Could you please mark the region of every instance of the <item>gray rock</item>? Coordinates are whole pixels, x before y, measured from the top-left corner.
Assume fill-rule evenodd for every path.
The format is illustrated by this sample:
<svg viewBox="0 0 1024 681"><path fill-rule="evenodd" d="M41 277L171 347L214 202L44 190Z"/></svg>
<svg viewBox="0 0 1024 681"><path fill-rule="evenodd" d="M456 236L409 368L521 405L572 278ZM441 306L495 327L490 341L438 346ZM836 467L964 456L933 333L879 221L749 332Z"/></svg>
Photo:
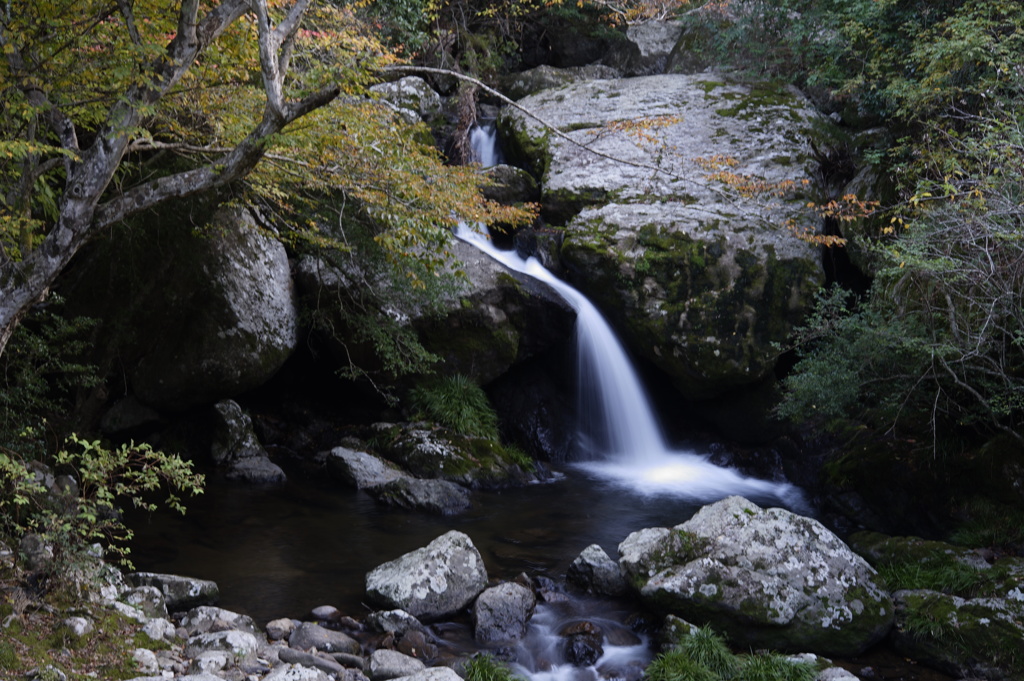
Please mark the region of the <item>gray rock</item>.
<svg viewBox="0 0 1024 681"><path fill-rule="evenodd" d="M255 635L260 634L260 630L250 616L212 606L199 606L188 611L181 620L181 625L187 632L190 637L197 634L235 629Z"/></svg>
<svg viewBox="0 0 1024 681"><path fill-rule="evenodd" d="M403 477L403 472L395 468L392 464L365 452L356 451L343 447L337 447L326 453L325 458L327 469L338 478L358 489L365 489L379 486Z"/></svg>
<svg viewBox="0 0 1024 681"><path fill-rule="evenodd" d="M137 572L126 575L127 582L134 587L145 586L155 586L163 593L167 609L172 612L189 609L196 606L213 604L219 599L219 589L215 582L176 575L147 572Z"/></svg>
<svg viewBox="0 0 1024 681"><path fill-rule="evenodd" d="M809 102L795 90L760 84L752 86L727 83L722 76L661 75L637 78L577 83L527 97L521 104L567 134L575 144L551 133L521 112L509 109L499 121L512 158L524 161L542 180L542 206L549 222L567 225L561 254L572 282L607 315L628 346L670 376L678 389L690 400L707 400L742 386L752 386L772 375L777 355L774 344L785 342L794 326L802 321L824 279L818 248L794 236L787 224L816 226L820 221L806 205L819 191L808 183L816 165L809 138L826 146L827 125ZM731 191L712 174L722 170L764 188L788 187L792 190L778 197L769 189L749 195ZM622 121L642 123L664 116L648 142L630 133Z"/></svg>
<svg viewBox="0 0 1024 681"><path fill-rule="evenodd" d="M539 200L540 196L539 186L533 176L524 170L510 165L500 164L486 169L485 174L492 183L483 187L482 192L486 198L504 205L512 205Z"/></svg>
<svg viewBox="0 0 1024 681"><path fill-rule="evenodd" d="M327 629L311 622L302 622L289 636L289 645L293 648L304 650L315 648L319 651L328 652L340 652L354 654L360 653L360 644L344 633Z"/></svg>
<svg viewBox="0 0 1024 681"><path fill-rule="evenodd" d="M407 612L400 610L376 611L370 614L367 618L367 624L376 631L383 633L390 633L401 634L411 630L423 630L423 626L418 619Z"/></svg>
<svg viewBox="0 0 1024 681"><path fill-rule="evenodd" d="M547 65L542 65L531 69L514 74L507 79L504 88L505 94L512 99L517 100L544 90L564 86L575 82L586 81L615 79L623 74L611 67L603 65L593 65L578 67L558 68Z"/></svg>
<svg viewBox="0 0 1024 681"><path fill-rule="evenodd" d="M327 673L321 670L296 664L290 664L284 663L273 668L263 679L263 681L331 681L331 676ZM218 681L223 681L217 677L212 677Z"/></svg>
<svg viewBox="0 0 1024 681"><path fill-rule="evenodd" d="M370 91L380 96L400 109L411 110L424 120L431 120L441 114L442 104L440 96L426 81L416 76L408 76L395 81L375 85L370 87Z"/></svg>
<svg viewBox="0 0 1024 681"><path fill-rule="evenodd" d="M121 434L143 426L150 426L160 423L162 419L157 411L141 403L132 395L116 401L102 416L100 422L100 428L105 434L112 435Z"/></svg>
<svg viewBox="0 0 1024 681"><path fill-rule="evenodd" d="M214 674L223 670L234 662L232 654L225 651L217 650L209 650L201 653L190 661L188 668L189 673L198 673L203 672Z"/></svg>
<svg viewBox="0 0 1024 681"><path fill-rule="evenodd" d="M624 594L628 588L620 567L599 545L594 544L587 547L572 563L567 571L567 580L590 592L612 596L618 596Z"/></svg>
<svg viewBox="0 0 1024 681"><path fill-rule="evenodd" d="M252 633L236 630L227 631L210 632L193 636L189 638L185 646L184 653L186 657L195 658L208 651L219 651L230 653L236 662L254 657L260 648L260 642Z"/></svg>
<svg viewBox="0 0 1024 681"><path fill-rule="evenodd" d="M177 639L177 631L175 625L165 618L155 618L150 620L143 626L142 630L147 636L155 641L162 641L169 642Z"/></svg>
<svg viewBox="0 0 1024 681"><path fill-rule="evenodd" d="M280 618L268 622L265 628L268 638L276 641L286 639L294 630L298 625L297 621L287 618Z"/></svg>
<svg viewBox="0 0 1024 681"><path fill-rule="evenodd" d="M422 661L393 650L380 649L373 652L369 660L368 669L371 681L386 681L390 679L412 675L426 668Z"/></svg>
<svg viewBox="0 0 1024 681"><path fill-rule="evenodd" d="M283 648L277 652L281 662L296 664L321 670L329 674L336 674L342 671L344 667L332 658L327 658L291 648Z"/></svg>
<svg viewBox="0 0 1024 681"><path fill-rule="evenodd" d="M254 433L251 419L234 400L223 400L214 405L215 420L213 427L213 442L211 448L211 456L216 466L225 470L227 479L256 483L280 483L285 481L286 477L282 469L271 461L268 454Z"/></svg>
<svg viewBox="0 0 1024 681"><path fill-rule="evenodd" d="M91 620L80 616L74 616L65 619L63 623L76 637L80 638L89 634L94 630L94 626Z"/></svg>
<svg viewBox="0 0 1024 681"><path fill-rule="evenodd" d="M121 599L124 603L137 608L150 618L167 618L168 612L164 596L161 590L154 586L141 586L129 590L121 595Z"/></svg>
<svg viewBox="0 0 1024 681"><path fill-rule="evenodd" d="M641 56L646 60L659 60L663 63L674 49L682 32L682 26L679 22L669 21L648 21L627 26L626 36L638 46Z"/></svg>
<svg viewBox="0 0 1024 681"><path fill-rule="evenodd" d="M138 648L133 651L132 658L140 672L150 675L159 674L160 670L156 656L154 652L143 648Z"/></svg>
<svg viewBox="0 0 1024 681"><path fill-rule="evenodd" d="M436 619L459 612L464 608L487 586L487 573L481 557L469 537L459 531L450 531L423 547L377 567L368 574L366 580L367 595L373 601L389 608L402 609L420 619Z"/></svg>
<svg viewBox="0 0 1024 681"><path fill-rule="evenodd" d="M707 622L726 633L736 645L835 655L857 655L884 637L893 624L893 601L875 582L876 571L818 522L780 509L763 509L741 497L730 497L701 509L692 519L670 530L632 534L620 546L623 568L647 605L694 621Z"/></svg>
<svg viewBox="0 0 1024 681"><path fill-rule="evenodd" d="M532 616L536 603L536 597L530 588L514 582L507 582L487 589L477 597L473 607L474 634L477 641L483 644L505 644L517 642L526 634L528 620Z"/></svg>
<svg viewBox="0 0 1024 681"><path fill-rule="evenodd" d="M397 677L403 681L462 681L462 677L450 667L429 667L414 674L403 677Z"/></svg>
<svg viewBox="0 0 1024 681"><path fill-rule="evenodd" d="M430 513L446 515L457 513L467 510L471 505L469 491L458 484L444 480L403 477L391 482L370 488L366 491L377 500L386 504L413 510L425 511Z"/></svg>

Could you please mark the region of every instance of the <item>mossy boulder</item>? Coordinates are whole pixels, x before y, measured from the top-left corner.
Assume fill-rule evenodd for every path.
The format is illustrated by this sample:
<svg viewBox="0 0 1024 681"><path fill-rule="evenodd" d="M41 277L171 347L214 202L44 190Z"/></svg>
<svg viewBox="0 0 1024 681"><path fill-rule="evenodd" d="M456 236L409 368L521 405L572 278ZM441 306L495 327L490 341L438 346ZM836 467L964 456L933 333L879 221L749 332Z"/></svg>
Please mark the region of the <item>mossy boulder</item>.
<svg viewBox="0 0 1024 681"><path fill-rule="evenodd" d="M895 593L896 619L891 638L895 648L899 653L959 678L1024 679L1024 597L1019 587L1010 598L982 598L966 599L930 590L904 590Z"/></svg>
<svg viewBox="0 0 1024 681"><path fill-rule="evenodd" d="M372 448L376 453L410 475L420 478L445 480L476 488L493 488L524 484L534 480L531 461L523 455L504 446L499 442L486 438L460 435L429 423L380 424L373 425Z"/></svg>
<svg viewBox="0 0 1024 681"><path fill-rule="evenodd" d="M891 596L877 585L874 570L831 532L815 520L778 508L764 509L741 497L730 497L701 509L692 519L673 528L650 528L631 535L619 546L620 565L646 606L724 631L735 645L832 655L856 655L883 639L894 621Z"/></svg>
<svg viewBox="0 0 1024 681"><path fill-rule="evenodd" d="M763 380L772 373L780 344L803 319L824 279L818 247L796 237L793 229L815 231L819 220L806 205L824 194L812 181L817 165L810 143L828 146L830 126L796 90L777 84L733 84L716 75L661 75L576 83L534 94L519 103L558 129L564 138L515 109L499 120L512 158L519 158L542 179L542 212L550 222L566 226L561 254L571 281L607 315L633 350L670 376L686 398L707 399Z"/></svg>

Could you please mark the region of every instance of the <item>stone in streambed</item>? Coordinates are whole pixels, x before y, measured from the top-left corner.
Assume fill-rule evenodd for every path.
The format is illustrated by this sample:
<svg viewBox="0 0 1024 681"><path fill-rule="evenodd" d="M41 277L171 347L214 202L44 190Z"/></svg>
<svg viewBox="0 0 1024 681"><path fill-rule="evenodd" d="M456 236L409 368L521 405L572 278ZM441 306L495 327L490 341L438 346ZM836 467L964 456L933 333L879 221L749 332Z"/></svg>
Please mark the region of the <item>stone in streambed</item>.
<svg viewBox="0 0 1024 681"><path fill-rule="evenodd" d="M288 640L290 647L302 650L307 650L315 648L319 651L328 652L340 652L352 654L359 654L361 644L344 633L327 629L311 622L303 622L290 635Z"/></svg>
<svg viewBox="0 0 1024 681"><path fill-rule="evenodd" d="M600 545L594 544L586 548L571 564L566 575L569 581L589 592L612 596L618 596L624 594L628 588L619 564L610 558Z"/></svg>
<svg viewBox="0 0 1024 681"><path fill-rule="evenodd" d="M705 622L726 633L736 645L833 655L857 655L883 638L892 626L894 609L890 596L875 583L876 572L860 557L817 521L780 509L763 509L742 497L730 497L701 509L692 519L671 529L654 528L631 534L620 546L621 566L647 606L694 621Z"/></svg>
<svg viewBox="0 0 1024 681"><path fill-rule="evenodd" d="M526 633L528 621L536 605L536 600L532 589L517 583L507 582L486 590L478 596L473 608L473 618L475 637L478 642L485 644L512 643L521 639Z"/></svg>
<svg viewBox="0 0 1024 681"><path fill-rule="evenodd" d="M366 589L369 599L388 608L401 609L420 619L437 619L457 613L464 608L487 586L487 573L481 557L469 537L459 531L450 531L421 548L379 566L366 575Z"/></svg>

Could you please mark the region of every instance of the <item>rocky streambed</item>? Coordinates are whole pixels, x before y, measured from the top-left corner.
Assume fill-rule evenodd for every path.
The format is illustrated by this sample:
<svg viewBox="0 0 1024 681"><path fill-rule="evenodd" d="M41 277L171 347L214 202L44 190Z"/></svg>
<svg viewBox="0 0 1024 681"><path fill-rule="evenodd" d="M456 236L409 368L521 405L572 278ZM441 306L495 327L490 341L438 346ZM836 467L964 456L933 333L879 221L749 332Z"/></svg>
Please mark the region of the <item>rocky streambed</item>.
<svg viewBox="0 0 1024 681"><path fill-rule="evenodd" d="M132 574L106 591L114 607L142 622L147 635L162 644L135 652L145 680L282 679L463 679L468 659L481 650L508 661L520 675L552 679L638 679L653 656L696 631L694 624L710 623L739 650L775 649L819 665L818 679L857 678L828 660L857 656L886 640L900 653L959 678L1020 679L1024 562L1017 558L998 559L937 542L861 533L844 542L815 520L776 508L763 508L739 496L703 507L692 519L674 527L647 527L624 536L615 559L598 545L587 546L566 570L564 582L525 572L511 579L493 579L470 536L454 530L372 569L365 577L365 612L343 612L332 606L316 607L302 619L278 618L259 626L248 616L211 606L218 594L214 583L153 573ZM960 571L959 593L932 589L890 590L894 565L926 571Z"/></svg>

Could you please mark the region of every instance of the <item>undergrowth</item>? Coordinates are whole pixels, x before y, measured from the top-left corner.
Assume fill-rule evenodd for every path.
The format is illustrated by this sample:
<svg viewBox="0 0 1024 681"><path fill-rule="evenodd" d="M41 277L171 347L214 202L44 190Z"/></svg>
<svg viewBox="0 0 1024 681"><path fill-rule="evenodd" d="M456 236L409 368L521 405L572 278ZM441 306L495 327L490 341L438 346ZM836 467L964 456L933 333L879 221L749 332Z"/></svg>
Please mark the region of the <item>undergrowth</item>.
<svg viewBox="0 0 1024 681"><path fill-rule="evenodd" d="M465 681L522 681L521 677L515 675L509 667L489 654L476 654L466 662L463 672Z"/></svg>

